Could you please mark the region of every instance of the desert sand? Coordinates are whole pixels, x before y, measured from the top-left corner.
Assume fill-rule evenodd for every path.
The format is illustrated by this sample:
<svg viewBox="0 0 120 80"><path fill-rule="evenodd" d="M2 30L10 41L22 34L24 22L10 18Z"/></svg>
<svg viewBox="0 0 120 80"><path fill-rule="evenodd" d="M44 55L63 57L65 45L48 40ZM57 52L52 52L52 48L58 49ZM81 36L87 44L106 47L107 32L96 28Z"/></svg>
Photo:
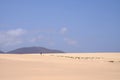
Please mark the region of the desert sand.
<svg viewBox="0 0 120 80"><path fill-rule="evenodd" d="M68 53L64 54L43 54L42 56L39 54L0 54L0 80L120 80L120 53Z"/></svg>

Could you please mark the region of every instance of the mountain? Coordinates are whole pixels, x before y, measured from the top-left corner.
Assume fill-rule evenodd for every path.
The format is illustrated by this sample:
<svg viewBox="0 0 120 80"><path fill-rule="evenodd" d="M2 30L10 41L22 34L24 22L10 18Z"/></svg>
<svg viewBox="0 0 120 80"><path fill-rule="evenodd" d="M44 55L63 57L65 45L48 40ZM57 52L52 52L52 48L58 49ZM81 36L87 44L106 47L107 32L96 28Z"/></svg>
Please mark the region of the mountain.
<svg viewBox="0 0 120 80"><path fill-rule="evenodd" d="M45 53L65 53L62 51L49 49L42 47L22 47L24 48L20 48L7 52L8 53L18 53L22 54L26 53L30 54L28 53L42 53L40 52Z"/></svg>
<svg viewBox="0 0 120 80"><path fill-rule="evenodd" d="M4 53L4 52L0 50L0 53Z"/></svg>

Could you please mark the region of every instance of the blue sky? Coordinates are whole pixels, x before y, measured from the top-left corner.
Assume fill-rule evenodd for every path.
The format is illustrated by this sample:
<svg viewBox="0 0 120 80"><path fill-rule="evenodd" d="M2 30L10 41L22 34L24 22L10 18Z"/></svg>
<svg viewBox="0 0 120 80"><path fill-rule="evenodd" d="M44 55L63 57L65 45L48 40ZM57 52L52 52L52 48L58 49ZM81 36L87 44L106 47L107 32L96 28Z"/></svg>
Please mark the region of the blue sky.
<svg viewBox="0 0 120 80"><path fill-rule="evenodd" d="M48 48L62 50L68 52L119 52L120 50L120 0L0 0L0 49L6 51L12 50L20 47L37 46L47 47Z"/></svg>

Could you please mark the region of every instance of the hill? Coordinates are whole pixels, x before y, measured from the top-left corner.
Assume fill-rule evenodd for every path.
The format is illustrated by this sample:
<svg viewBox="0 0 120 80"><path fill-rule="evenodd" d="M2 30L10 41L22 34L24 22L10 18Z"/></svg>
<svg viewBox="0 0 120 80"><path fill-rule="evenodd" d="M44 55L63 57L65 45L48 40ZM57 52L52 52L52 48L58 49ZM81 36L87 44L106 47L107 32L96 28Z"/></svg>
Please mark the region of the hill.
<svg viewBox="0 0 120 80"><path fill-rule="evenodd" d="M0 53L4 53L4 52L0 50Z"/></svg>
<svg viewBox="0 0 120 80"><path fill-rule="evenodd" d="M65 53L63 51L57 50L48 49L43 47L22 47L24 48L20 48L7 52L8 53L21 53L19 54L24 53L22 54L27 53L42 53L40 52L45 53Z"/></svg>

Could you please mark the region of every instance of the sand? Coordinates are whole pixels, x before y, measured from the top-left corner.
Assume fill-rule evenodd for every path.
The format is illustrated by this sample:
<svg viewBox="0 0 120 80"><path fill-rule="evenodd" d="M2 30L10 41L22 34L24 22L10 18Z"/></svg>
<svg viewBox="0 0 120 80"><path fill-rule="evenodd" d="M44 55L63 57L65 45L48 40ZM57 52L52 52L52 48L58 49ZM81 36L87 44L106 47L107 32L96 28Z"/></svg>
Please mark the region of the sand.
<svg viewBox="0 0 120 80"><path fill-rule="evenodd" d="M41 56L40 54L0 54L0 80L120 80L120 53L70 53L72 54L69 53L65 54L45 54Z"/></svg>

